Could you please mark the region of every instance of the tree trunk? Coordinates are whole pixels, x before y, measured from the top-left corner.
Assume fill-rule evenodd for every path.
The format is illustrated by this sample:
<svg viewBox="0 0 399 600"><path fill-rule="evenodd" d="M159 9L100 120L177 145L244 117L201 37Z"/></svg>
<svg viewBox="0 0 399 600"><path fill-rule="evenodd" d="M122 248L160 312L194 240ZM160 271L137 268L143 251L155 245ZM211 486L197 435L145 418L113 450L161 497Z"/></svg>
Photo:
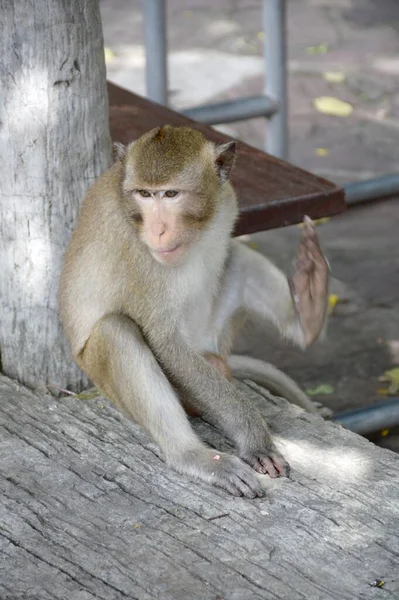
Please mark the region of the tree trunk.
<svg viewBox="0 0 399 600"><path fill-rule="evenodd" d="M76 389L85 379L73 363L58 320L58 287L63 255L77 216L79 205L90 184L109 164L111 156L103 40L98 0L0 0L0 162L1 168L0 201L0 338L1 368L7 375L33 387L50 384Z"/></svg>

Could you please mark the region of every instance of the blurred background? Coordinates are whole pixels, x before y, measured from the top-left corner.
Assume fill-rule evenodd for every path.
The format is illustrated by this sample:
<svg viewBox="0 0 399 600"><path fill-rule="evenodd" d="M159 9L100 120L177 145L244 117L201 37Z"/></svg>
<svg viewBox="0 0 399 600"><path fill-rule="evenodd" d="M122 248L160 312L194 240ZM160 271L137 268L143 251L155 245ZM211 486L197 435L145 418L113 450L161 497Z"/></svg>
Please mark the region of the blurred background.
<svg viewBox="0 0 399 600"><path fill-rule="evenodd" d="M287 21L289 114L289 161L340 184L399 171L399 1L394 0L287 0ZM278 342L268 331L249 330L236 349L271 361L291 375L308 393L336 412L388 400L390 395L399 397L399 203L397 197L362 205L318 224L318 234L332 269L330 319L327 337L305 353ZM255 0L167 0L167 15L169 82L169 105L177 110L195 105L262 93L264 68L260 2ZM145 96L145 59L142 4L139 0L100 0L103 24L108 80ZM292 270L301 228L295 226L247 236L245 242L265 254L288 273ZM222 131L253 146L263 148L267 122L261 118L216 127ZM383 430L375 440L380 444L399 452L399 433L394 430ZM331 99L330 116L320 111L319 99L326 96ZM387 370L392 373L390 382L381 381Z"/></svg>

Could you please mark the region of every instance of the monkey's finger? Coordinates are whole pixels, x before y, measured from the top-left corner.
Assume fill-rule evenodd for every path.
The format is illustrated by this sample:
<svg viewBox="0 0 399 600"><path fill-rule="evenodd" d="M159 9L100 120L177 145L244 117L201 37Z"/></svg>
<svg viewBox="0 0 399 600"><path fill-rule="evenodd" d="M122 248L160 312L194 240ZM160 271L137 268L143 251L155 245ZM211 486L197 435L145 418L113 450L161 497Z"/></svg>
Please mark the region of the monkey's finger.
<svg viewBox="0 0 399 600"><path fill-rule="evenodd" d="M262 474L266 474L267 472L266 468L258 458L256 458L251 465L254 470Z"/></svg>
<svg viewBox="0 0 399 600"><path fill-rule="evenodd" d="M309 216L305 215L303 221L304 225L303 230L304 235L307 236L315 236L317 239L317 236L314 224L312 220Z"/></svg>
<svg viewBox="0 0 399 600"><path fill-rule="evenodd" d="M236 497L241 497L244 495L243 494L235 484L231 481L227 479L223 480L219 480L215 482L215 485L220 488L223 489L228 492L232 495Z"/></svg>
<svg viewBox="0 0 399 600"><path fill-rule="evenodd" d="M255 495L251 497L263 497L265 493L259 481L253 474L250 470L246 470L240 473L240 478L242 482L250 491Z"/></svg>
<svg viewBox="0 0 399 600"><path fill-rule="evenodd" d="M216 483L218 486L226 490L236 497L244 497L253 499L258 496L263 496L264 492L256 478L251 474L251 481L244 481L244 475L239 476L237 475L233 476L230 478L224 478Z"/></svg>
<svg viewBox="0 0 399 600"><path fill-rule="evenodd" d="M273 462L275 468L281 476L289 477L290 473L290 467L286 460L277 452L272 452L268 455Z"/></svg>
<svg viewBox="0 0 399 600"><path fill-rule="evenodd" d="M272 478L277 478L279 475L278 470L276 469L274 464L272 460L268 457L262 457L261 461L263 465L266 470L266 473Z"/></svg>
<svg viewBox="0 0 399 600"><path fill-rule="evenodd" d="M261 461L260 457L253 454L249 454L251 455L241 455L241 459L251 466L254 470L262 474L266 474L266 469L263 465Z"/></svg>
<svg viewBox="0 0 399 600"><path fill-rule="evenodd" d="M244 482L241 480L236 481L236 485L239 490L244 497L250 498L254 499L258 495L256 491L255 491L249 486Z"/></svg>

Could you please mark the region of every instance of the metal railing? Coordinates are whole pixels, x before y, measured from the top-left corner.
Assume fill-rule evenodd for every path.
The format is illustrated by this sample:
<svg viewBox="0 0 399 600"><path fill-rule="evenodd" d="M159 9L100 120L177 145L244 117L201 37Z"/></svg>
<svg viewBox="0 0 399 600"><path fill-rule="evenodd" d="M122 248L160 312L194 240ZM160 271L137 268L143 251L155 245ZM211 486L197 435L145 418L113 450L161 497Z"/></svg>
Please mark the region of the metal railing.
<svg viewBox="0 0 399 600"><path fill-rule="evenodd" d="M288 159L287 112L287 87L285 17L285 0L262 0L262 21L265 38L264 49L264 95L248 97L232 101L196 106L180 112L185 115L200 122L212 125L248 119L262 116L269 119L265 144L265 149L271 154L284 159ZM166 21L166 0L143 0L145 29L146 63L146 88L148 98L164 105L168 105L167 46Z"/></svg>

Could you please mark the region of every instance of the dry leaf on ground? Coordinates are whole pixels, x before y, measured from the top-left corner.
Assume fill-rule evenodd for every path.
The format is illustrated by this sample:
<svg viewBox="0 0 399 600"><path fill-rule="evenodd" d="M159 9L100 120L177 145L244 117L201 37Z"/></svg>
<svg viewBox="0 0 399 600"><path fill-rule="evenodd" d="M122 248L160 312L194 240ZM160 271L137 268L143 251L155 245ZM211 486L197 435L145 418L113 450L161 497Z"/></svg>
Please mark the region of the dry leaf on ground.
<svg viewBox="0 0 399 600"><path fill-rule="evenodd" d="M395 395L395 394L399 393L399 367L398 367L385 371L383 376L379 377L379 381L389 383L389 387L387 389L387 393L391 395Z"/></svg>
<svg viewBox="0 0 399 600"><path fill-rule="evenodd" d="M325 54L329 49L329 45L326 43L320 43L322 44L312 46L308 46L306 49L306 53L311 55L320 54Z"/></svg>
<svg viewBox="0 0 399 600"><path fill-rule="evenodd" d="M347 117L353 112L353 106L349 103L338 99L338 98L326 96L322 96L314 99L313 103L316 110L324 114L332 116Z"/></svg>
<svg viewBox="0 0 399 600"><path fill-rule="evenodd" d="M314 388L310 388L306 389L306 393L310 396L327 395L332 394L334 391L334 387L328 384L322 384Z"/></svg>
<svg viewBox="0 0 399 600"><path fill-rule="evenodd" d="M323 73L323 78L327 81L331 83L341 83L345 81L346 76L344 72L338 71L339 72L332 71L328 71Z"/></svg>

